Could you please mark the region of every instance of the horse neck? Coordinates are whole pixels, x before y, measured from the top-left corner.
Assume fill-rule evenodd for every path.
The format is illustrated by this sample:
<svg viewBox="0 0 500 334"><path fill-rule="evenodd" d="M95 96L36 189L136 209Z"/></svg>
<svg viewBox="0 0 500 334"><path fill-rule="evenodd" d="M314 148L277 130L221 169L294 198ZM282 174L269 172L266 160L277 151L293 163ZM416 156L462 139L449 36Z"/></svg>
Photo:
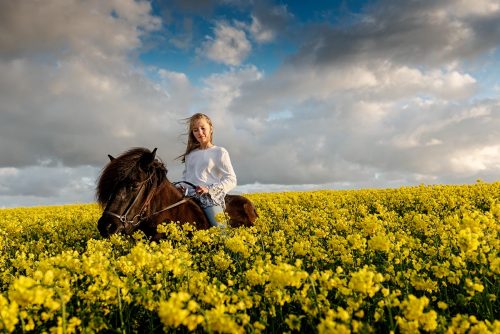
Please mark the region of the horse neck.
<svg viewBox="0 0 500 334"><path fill-rule="evenodd" d="M203 210L194 200L188 198L187 202L181 204L166 211L158 217L159 219L158 224L165 220L185 222L190 223L194 223L198 229L205 229L210 227L210 225ZM156 197L156 206L157 210L161 209L174 204L180 201L184 198L183 194L173 185L167 180L159 188L158 194Z"/></svg>
<svg viewBox="0 0 500 334"><path fill-rule="evenodd" d="M161 184L159 185L159 189L157 198L158 198L160 206L161 205L170 205L176 202L181 200L183 198L183 194L172 184L167 180L166 180Z"/></svg>

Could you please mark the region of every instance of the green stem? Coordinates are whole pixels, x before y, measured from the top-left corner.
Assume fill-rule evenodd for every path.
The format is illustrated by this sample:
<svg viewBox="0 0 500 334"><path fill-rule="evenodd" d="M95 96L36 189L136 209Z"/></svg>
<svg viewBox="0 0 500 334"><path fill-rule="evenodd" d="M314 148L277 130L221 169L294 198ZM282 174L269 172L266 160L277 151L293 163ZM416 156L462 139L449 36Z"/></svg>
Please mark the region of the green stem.
<svg viewBox="0 0 500 334"><path fill-rule="evenodd" d="M317 293L316 289L315 284L309 275L308 279L311 284L312 290L314 294L314 302L317 313L317 316L321 315L320 314L320 310L317 299Z"/></svg>
<svg viewBox="0 0 500 334"><path fill-rule="evenodd" d="M117 287L118 301L119 308L120 326L121 330L123 334L126 334L126 331L124 323L122 307L121 296L121 291L119 287Z"/></svg>
<svg viewBox="0 0 500 334"><path fill-rule="evenodd" d="M63 334L66 334L67 332L66 312L66 306L62 295L58 292L61 299L62 305L62 320Z"/></svg>
<svg viewBox="0 0 500 334"><path fill-rule="evenodd" d="M389 318L390 328L392 332L395 332L396 329L394 324L393 317L390 305L389 300L388 298L385 298L385 305L387 308Z"/></svg>

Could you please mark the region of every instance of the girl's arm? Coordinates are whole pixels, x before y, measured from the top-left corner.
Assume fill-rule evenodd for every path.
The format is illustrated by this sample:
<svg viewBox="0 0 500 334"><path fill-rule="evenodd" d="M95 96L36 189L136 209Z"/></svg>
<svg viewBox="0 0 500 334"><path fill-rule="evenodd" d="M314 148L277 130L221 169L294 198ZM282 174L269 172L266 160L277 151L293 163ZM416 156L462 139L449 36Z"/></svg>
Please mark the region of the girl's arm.
<svg viewBox="0 0 500 334"><path fill-rule="evenodd" d="M218 168L221 174L220 181L219 183L213 184L208 186L208 191L212 198L219 196L221 192L226 194L237 186L237 179L227 150L222 148L221 151Z"/></svg>
<svg viewBox="0 0 500 334"><path fill-rule="evenodd" d="M226 193L235 188L237 184L237 180L236 175L232 166L229 154L226 149L222 149L221 160L220 170L223 176L221 178L221 183L223 186L225 194Z"/></svg>

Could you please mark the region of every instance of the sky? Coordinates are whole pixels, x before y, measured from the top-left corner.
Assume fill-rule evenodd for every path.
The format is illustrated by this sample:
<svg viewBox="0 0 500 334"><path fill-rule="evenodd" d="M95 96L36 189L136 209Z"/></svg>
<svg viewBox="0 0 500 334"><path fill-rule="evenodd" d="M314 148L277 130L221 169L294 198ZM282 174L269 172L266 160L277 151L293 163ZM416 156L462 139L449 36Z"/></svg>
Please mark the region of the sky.
<svg viewBox="0 0 500 334"><path fill-rule="evenodd" d="M176 158L184 151L187 140L185 118L199 111L211 116L214 126L214 144L227 148L239 182L235 192L244 193L298 190L388 188L429 184L471 184L479 180L490 182L500 181L500 0L358 0L346 1L198 0L146 1L120 0L0 0L0 207L15 207L95 202L96 180L109 159L133 147L158 148L157 155L167 164L169 180L179 181L184 165Z"/></svg>

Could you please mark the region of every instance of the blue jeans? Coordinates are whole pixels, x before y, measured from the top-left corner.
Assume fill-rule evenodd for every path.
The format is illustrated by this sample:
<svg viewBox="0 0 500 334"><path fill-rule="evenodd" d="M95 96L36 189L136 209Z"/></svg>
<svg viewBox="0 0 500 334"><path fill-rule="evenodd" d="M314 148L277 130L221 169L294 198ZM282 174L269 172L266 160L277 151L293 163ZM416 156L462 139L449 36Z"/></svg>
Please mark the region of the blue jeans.
<svg viewBox="0 0 500 334"><path fill-rule="evenodd" d="M220 206L210 206L203 209L211 225L217 227L226 228L225 224L221 223L216 220L215 216L220 213L223 213L224 209Z"/></svg>

